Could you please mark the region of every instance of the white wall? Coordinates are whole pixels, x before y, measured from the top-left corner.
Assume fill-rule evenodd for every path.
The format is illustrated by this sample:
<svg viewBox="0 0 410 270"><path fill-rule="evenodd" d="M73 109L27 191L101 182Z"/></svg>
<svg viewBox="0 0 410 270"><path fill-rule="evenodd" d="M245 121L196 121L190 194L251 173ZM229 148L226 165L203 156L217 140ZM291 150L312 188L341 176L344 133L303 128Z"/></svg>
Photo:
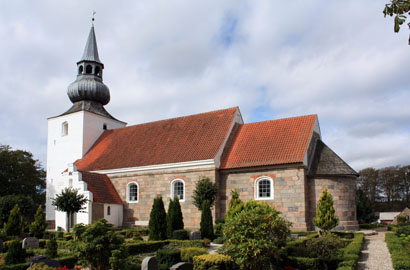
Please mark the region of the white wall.
<svg viewBox="0 0 410 270"><path fill-rule="evenodd" d="M123 220L123 205L115 204L104 204L104 219L105 219L116 227L122 226ZM110 211L110 215L107 215L107 208L109 205L111 209Z"/></svg>

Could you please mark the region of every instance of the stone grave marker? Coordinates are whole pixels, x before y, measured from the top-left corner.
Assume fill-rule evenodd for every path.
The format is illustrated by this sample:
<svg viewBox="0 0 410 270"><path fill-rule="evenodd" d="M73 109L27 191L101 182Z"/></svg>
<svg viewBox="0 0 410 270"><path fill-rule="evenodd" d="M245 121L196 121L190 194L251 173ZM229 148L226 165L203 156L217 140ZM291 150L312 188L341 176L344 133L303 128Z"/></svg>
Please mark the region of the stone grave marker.
<svg viewBox="0 0 410 270"><path fill-rule="evenodd" d="M181 262L176 264L172 266L171 266L170 270L193 270L193 264L188 262Z"/></svg>
<svg viewBox="0 0 410 270"><path fill-rule="evenodd" d="M39 248L39 242L37 238L35 237L28 237L24 239L23 238L22 248L24 249L28 249Z"/></svg>
<svg viewBox="0 0 410 270"><path fill-rule="evenodd" d="M157 261L155 257L145 257L142 262L141 269L142 270L158 270L158 265Z"/></svg>
<svg viewBox="0 0 410 270"><path fill-rule="evenodd" d="M201 232L199 231L193 231L195 232L190 232L189 236L189 240L201 240Z"/></svg>

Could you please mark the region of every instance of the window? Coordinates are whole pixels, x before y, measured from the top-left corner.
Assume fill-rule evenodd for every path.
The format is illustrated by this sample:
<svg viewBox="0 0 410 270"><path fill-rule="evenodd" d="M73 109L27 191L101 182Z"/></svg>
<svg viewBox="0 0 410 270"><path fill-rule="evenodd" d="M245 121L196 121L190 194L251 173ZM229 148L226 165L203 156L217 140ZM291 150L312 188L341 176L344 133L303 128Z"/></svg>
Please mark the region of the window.
<svg viewBox="0 0 410 270"><path fill-rule="evenodd" d="M80 65L78 70L78 74L82 74L83 72L83 67L84 66Z"/></svg>
<svg viewBox="0 0 410 270"><path fill-rule="evenodd" d="M63 122L62 125L61 132L61 136L67 136L68 134L68 122Z"/></svg>
<svg viewBox="0 0 410 270"><path fill-rule="evenodd" d="M180 201L184 201L185 197L185 189L184 187L185 185L183 181L184 180L178 179L171 181L171 198L174 198L176 195Z"/></svg>
<svg viewBox="0 0 410 270"><path fill-rule="evenodd" d="M103 130L107 130L107 124L104 123L103 126Z"/></svg>
<svg viewBox="0 0 410 270"><path fill-rule="evenodd" d="M108 217L111 213L111 209L110 206L107 206L107 215Z"/></svg>
<svg viewBox="0 0 410 270"><path fill-rule="evenodd" d="M139 198L138 194L139 192L139 188L137 183L136 182L132 182L127 185L127 201L130 203L134 203L138 202Z"/></svg>
<svg viewBox="0 0 410 270"><path fill-rule="evenodd" d="M86 68L86 74L91 74L92 72L92 66L91 65L87 65Z"/></svg>
<svg viewBox="0 0 410 270"><path fill-rule="evenodd" d="M267 177L263 176L265 177L259 177L255 182L255 196L254 196L256 200L273 200L273 180L269 177Z"/></svg>
<svg viewBox="0 0 410 270"><path fill-rule="evenodd" d="M97 66L95 69L95 75L100 76L100 67Z"/></svg>

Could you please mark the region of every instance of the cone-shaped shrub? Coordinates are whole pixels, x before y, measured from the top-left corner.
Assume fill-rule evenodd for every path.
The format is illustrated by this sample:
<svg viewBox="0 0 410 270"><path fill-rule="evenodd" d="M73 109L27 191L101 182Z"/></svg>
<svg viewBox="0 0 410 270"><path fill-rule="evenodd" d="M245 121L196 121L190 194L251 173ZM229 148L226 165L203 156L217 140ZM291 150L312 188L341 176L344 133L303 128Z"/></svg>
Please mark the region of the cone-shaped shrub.
<svg viewBox="0 0 410 270"><path fill-rule="evenodd" d="M24 249L22 249L22 245L20 241L16 240L15 240L9 245L8 250L8 251L6 254L5 259L4 261L6 265L9 264L16 264L25 262L26 253Z"/></svg>
<svg viewBox="0 0 410 270"><path fill-rule="evenodd" d="M332 195L327 191L327 187L323 191L319 201L317 205L316 212L316 216L313 221L313 224L317 227L321 229L321 230L328 231L335 227L339 224L339 220L337 216L335 214L335 210L333 204L333 200Z"/></svg>
<svg viewBox="0 0 410 270"><path fill-rule="evenodd" d="M212 215L209 201L206 199L203 203L202 208L201 219L200 226L201 236L203 239L206 238L212 240L214 239L213 224Z"/></svg>
<svg viewBox="0 0 410 270"><path fill-rule="evenodd" d="M232 191L231 192L231 199L229 203L229 207L227 212L226 215L226 219L230 218L230 217L236 213L241 211L244 205L244 204L240 198L239 199L239 194L236 189Z"/></svg>
<svg viewBox="0 0 410 270"><path fill-rule="evenodd" d="M43 207L40 205L37 210L35 215L35 219L34 221L30 226L30 233L34 236L38 238L42 238L47 227L47 225L44 213L43 212Z"/></svg>
<svg viewBox="0 0 410 270"><path fill-rule="evenodd" d="M55 235L51 234L50 235L50 241L49 239L46 243L46 256L49 258L53 258L57 257L57 254L58 246L57 242L55 238Z"/></svg>
<svg viewBox="0 0 410 270"><path fill-rule="evenodd" d="M181 208L178 197L176 197L172 200L170 200L168 209L167 218L167 232L168 238L172 238L173 232L176 230L182 230L184 227L183 218Z"/></svg>
<svg viewBox="0 0 410 270"><path fill-rule="evenodd" d="M17 236L21 234L22 230L22 221L20 209L18 205L16 204L10 213L7 224L5 226L5 230L7 235L10 236Z"/></svg>
<svg viewBox="0 0 410 270"><path fill-rule="evenodd" d="M163 201L161 196L157 196L154 200L150 215L149 226L149 240L165 240L167 237L167 221L166 214Z"/></svg>

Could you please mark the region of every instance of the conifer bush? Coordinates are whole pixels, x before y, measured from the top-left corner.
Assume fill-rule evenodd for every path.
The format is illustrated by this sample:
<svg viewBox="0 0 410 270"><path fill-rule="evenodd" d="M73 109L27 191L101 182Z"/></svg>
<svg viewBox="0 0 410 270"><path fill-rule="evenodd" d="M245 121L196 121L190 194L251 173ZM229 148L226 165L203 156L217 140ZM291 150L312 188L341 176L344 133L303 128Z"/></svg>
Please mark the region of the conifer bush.
<svg viewBox="0 0 410 270"><path fill-rule="evenodd" d="M44 212L43 211L43 207L40 205L37 210L33 221L29 228L30 232L33 236L38 238L42 238L44 234L47 227L47 225Z"/></svg>
<svg viewBox="0 0 410 270"><path fill-rule="evenodd" d="M18 205L16 204L11 211L9 216L7 224L5 226L5 230L7 235L10 236L18 236L21 234L23 227L22 219L20 209Z"/></svg>
<svg viewBox="0 0 410 270"><path fill-rule="evenodd" d="M56 240L55 235L51 234L50 237L50 238L46 243L46 256L49 258L53 258L57 257L57 255L58 245Z"/></svg>
<svg viewBox="0 0 410 270"><path fill-rule="evenodd" d="M167 218L167 234L168 238L172 238L173 236L173 232L177 230L181 230L184 228L183 217L178 197L176 197L172 200L170 200L168 209Z"/></svg>
<svg viewBox="0 0 410 270"><path fill-rule="evenodd" d="M154 200L150 215L149 226L148 225L149 231L149 239L150 241L155 240L163 240L167 239L167 220L163 201L161 196L157 196Z"/></svg>
<svg viewBox="0 0 410 270"><path fill-rule="evenodd" d="M202 240L206 238L212 240L214 239L213 222L211 210L210 206L210 202L206 199L203 203L201 217L200 228Z"/></svg>
<svg viewBox="0 0 410 270"><path fill-rule="evenodd" d="M216 199L217 192L217 188L216 183L214 183L208 178L201 178L197 183L194 191L194 195L192 196L193 200L193 204L200 210L202 209L202 205L205 200L209 200L210 207L213 207L214 204Z"/></svg>
<svg viewBox="0 0 410 270"><path fill-rule="evenodd" d="M319 201L317 205L316 212L316 216L313 220L313 224L317 227L326 232L327 232L335 227L339 224L339 220L337 216L335 214L335 210L333 204L333 198L331 194L327 191L327 187L323 191ZM319 231L319 235L322 235L321 231Z"/></svg>
<svg viewBox="0 0 410 270"><path fill-rule="evenodd" d="M24 263L25 261L26 255L26 251L22 248L22 244L21 241L15 240L13 241L12 241L8 247L8 250L5 257L5 261L4 261L6 265L9 264L15 264Z"/></svg>
<svg viewBox="0 0 410 270"><path fill-rule="evenodd" d="M226 214L226 219L230 218L232 216L236 213L241 211L243 208L244 203L243 202L239 197L239 194L236 189L232 191L231 192L231 199L229 203L229 207L228 210Z"/></svg>

